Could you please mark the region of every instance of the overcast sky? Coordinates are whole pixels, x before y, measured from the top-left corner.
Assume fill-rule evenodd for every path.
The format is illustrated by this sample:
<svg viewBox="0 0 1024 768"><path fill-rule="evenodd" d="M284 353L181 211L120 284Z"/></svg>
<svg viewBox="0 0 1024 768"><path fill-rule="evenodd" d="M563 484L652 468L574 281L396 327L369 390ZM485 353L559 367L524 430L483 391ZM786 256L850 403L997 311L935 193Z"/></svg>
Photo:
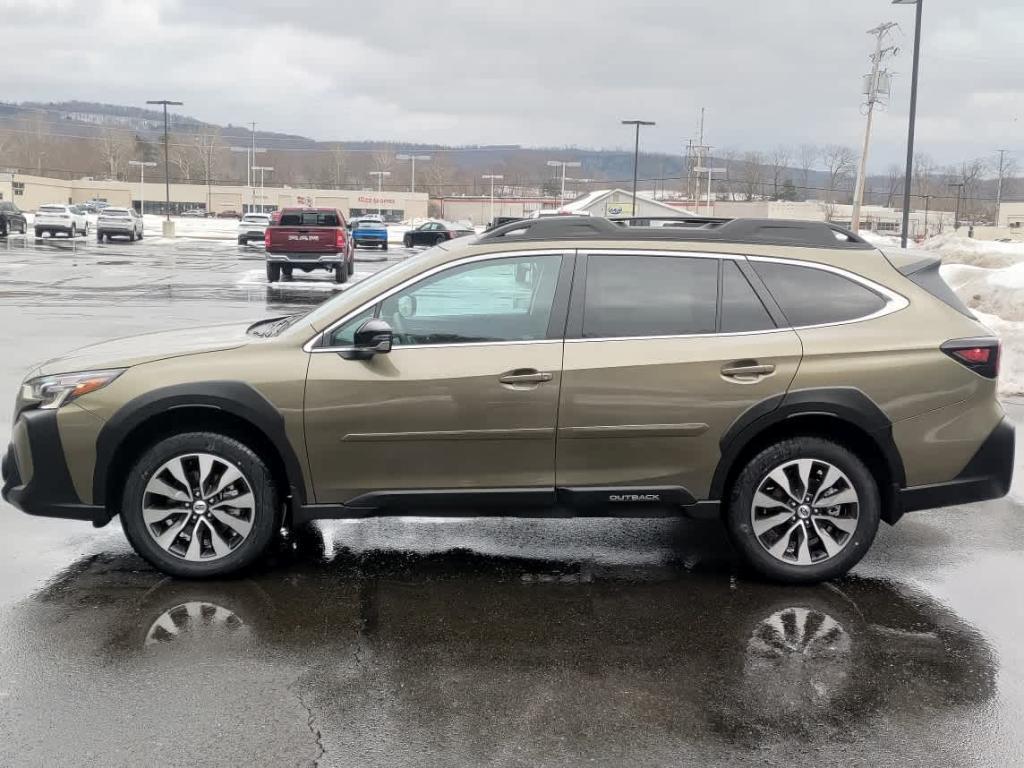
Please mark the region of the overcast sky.
<svg viewBox="0 0 1024 768"><path fill-rule="evenodd" d="M318 138L617 148L631 146L631 132L618 121L633 117L658 121L642 135L645 149L677 152L695 132L698 107L707 107L707 140L718 149L769 149L778 143L843 143L859 147L863 129L859 89L873 41L864 31L884 21L899 21L904 32L893 39L903 50L889 66L896 74L892 103L877 119L871 166L880 171L904 153L915 8L878 0L380 0L295 0L286 3L249 0L0 0L4 54L2 100L52 101L76 99L140 106L148 97L184 100L183 113L216 123L256 121L261 128ZM1024 96L1024 0L926 0L917 146L941 163L992 153L995 148L1019 149Z"/></svg>

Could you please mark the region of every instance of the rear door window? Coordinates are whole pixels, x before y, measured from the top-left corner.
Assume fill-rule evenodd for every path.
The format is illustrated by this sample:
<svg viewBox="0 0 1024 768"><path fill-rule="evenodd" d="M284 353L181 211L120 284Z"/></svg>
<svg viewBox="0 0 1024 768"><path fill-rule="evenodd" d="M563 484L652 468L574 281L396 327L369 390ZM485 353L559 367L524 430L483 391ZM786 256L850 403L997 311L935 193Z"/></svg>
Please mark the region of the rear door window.
<svg viewBox="0 0 1024 768"><path fill-rule="evenodd" d="M870 316L886 307L886 300L874 290L836 273L817 268L755 260L751 260L751 264L764 282L790 324L795 327L844 322Z"/></svg>
<svg viewBox="0 0 1024 768"><path fill-rule="evenodd" d="M715 332L718 288L718 259L708 258L617 254L613 255L589 255L587 268L582 331L583 338L611 338L703 334Z"/></svg>
<svg viewBox="0 0 1024 768"><path fill-rule="evenodd" d="M305 211L303 212L291 212L283 213L280 218L280 226L335 227L340 226L339 218L335 212L311 212Z"/></svg>

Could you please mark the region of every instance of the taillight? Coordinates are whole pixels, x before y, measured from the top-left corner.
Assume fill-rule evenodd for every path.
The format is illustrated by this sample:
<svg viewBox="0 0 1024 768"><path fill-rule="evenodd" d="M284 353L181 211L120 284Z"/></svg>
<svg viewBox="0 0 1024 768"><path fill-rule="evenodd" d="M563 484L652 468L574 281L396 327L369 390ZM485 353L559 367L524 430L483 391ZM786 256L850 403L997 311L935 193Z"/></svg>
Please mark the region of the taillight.
<svg viewBox="0 0 1024 768"><path fill-rule="evenodd" d="M266 248L269 248L271 244L271 231L269 227L265 229L264 238L264 243Z"/></svg>
<svg viewBox="0 0 1024 768"><path fill-rule="evenodd" d="M980 337L978 338L956 339L945 342L941 346L942 351L955 360L980 375L993 380L998 377L1001 346L999 340L991 337Z"/></svg>
<svg viewBox="0 0 1024 768"><path fill-rule="evenodd" d="M346 243L345 229L338 229L336 233L336 247L340 250L344 250Z"/></svg>

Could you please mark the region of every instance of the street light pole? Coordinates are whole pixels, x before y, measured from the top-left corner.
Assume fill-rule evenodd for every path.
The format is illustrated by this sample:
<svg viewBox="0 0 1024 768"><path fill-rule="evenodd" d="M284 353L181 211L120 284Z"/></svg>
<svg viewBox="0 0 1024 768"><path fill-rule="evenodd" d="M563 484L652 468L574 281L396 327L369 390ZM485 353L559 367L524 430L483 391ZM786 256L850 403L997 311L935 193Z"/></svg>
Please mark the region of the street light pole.
<svg viewBox="0 0 1024 768"><path fill-rule="evenodd" d="M914 146L919 66L920 44L922 21L922 8L924 0L893 0L893 4L912 4L916 6L911 91L907 149L907 156L904 185L903 211L901 244L901 248L907 248L911 200L911 184L913 169Z"/></svg>
<svg viewBox="0 0 1024 768"><path fill-rule="evenodd" d="M633 176L632 199L632 208L631 215L636 217L636 199L637 193L638 171L639 139L640 126L654 126L655 122L651 121L635 120L624 120L620 122L624 125L631 125L635 126L635 139L634 162Z"/></svg>
<svg viewBox="0 0 1024 768"><path fill-rule="evenodd" d="M494 211L494 184L495 180L502 180L504 175L498 174L484 174L481 178L485 180L490 180L490 223L492 226L495 218Z"/></svg>
<svg viewBox="0 0 1024 768"><path fill-rule="evenodd" d="M268 166L253 166L253 172L258 171L260 172L260 212L263 212L265 205L265 181L264 172L273 172L275 168Z"/></svg>
<svg viewBox="0 0 1024 768"><path fill-rule="evenodd" d="M145 167L152 167L156 166L156 162L149 162L129 160L128 163L131 166L138 166L140 169L140 215L144 215L144 199L145 195L144 190L144 173Z"/></svg>
<svg viewBox="0 0 1024 768"><path fill-rule="evenodd" d="M396 159L400 161L411 161L411 192L415 193L415 168L417 160L424 161L428 161L432 159L432 156L428 155L404 154L397 154Z"/></svg>
<svg viewBox="0 0 1024 768"><path fill-rule="evenodd" d="M383 178L392 174L388 171L370 171L369 175L378 177L378 194L382 196L383 182ZM378 211L382 215L383 210L379 202Z"/></svg>
<svg viewBox="0 0 1024 768"><path fill-rule="evenodd" d="M169 182L169 149L168 126L168 106L182 106L183 102L168 100L149 100L145 103L149 105L162 105L163 111L164 133L164 156L165 178L165 216L164 235L173 237L173 226L170 219Z"/></svg>
<svg viewBox="0 0 1024 768"><path fill-rule="evenodd" d="M564 207L565 193L565 189L566 167L581 167L581 163L574 161L548 160L547 165L551 167L561 167L561 179L560 208Z"/></svg>

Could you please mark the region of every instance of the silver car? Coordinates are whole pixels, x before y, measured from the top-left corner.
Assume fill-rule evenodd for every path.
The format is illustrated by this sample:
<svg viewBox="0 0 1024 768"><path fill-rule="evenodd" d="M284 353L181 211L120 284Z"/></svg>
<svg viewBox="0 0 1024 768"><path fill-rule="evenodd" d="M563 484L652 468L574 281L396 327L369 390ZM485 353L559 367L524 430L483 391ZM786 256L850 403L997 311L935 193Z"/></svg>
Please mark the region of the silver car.
<svg viewBox="0 0 1024 768"><path fill-rule="evenodd" d="M143 217L133 209L117 207L106 207L98 214L96 229L98 242L102 242L105 236L109 242L113 236L127 237L132 242L143 239Z"/></svg>
<svg viewBox="0 0 1024 768"><path fill-rule="evenodd" d="M237 241L238 245L247 245L250 240L257 240L263 243L266 228L270 223L270 214L264 213L246 213L241 219L238 226Z"/></svg>

